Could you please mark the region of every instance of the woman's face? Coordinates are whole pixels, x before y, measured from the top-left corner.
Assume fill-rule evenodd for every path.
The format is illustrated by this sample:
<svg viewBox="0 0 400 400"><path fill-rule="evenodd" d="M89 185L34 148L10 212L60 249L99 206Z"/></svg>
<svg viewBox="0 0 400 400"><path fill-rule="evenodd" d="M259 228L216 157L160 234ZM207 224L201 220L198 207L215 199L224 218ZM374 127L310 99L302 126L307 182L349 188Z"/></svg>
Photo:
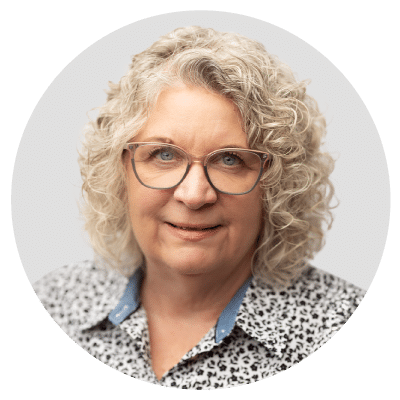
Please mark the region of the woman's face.
<svg viewBox="0 0 400 400"><path fill-rule="evenodd" d="M230 274L236 269L250 268L252 256L261 225L261 191L259 185L250 193L242 195L230 195L217 192L212 188L206 178L202 164L194 163L182 183L173 189L162 190L147 188L138 181L133 171L129 156L124 158L128 177L128 191L130 216L134 234L148 264L153 263L159 267L168 268L183 274L200 274L213 272ZM242 130L240 115L235 105L226 98L197 87L187 87L183 85L162 91L150 117L133 141L138 142L165 142L177 145L196 158L222 148L233 147L248 148L247 137Z"/></svg>

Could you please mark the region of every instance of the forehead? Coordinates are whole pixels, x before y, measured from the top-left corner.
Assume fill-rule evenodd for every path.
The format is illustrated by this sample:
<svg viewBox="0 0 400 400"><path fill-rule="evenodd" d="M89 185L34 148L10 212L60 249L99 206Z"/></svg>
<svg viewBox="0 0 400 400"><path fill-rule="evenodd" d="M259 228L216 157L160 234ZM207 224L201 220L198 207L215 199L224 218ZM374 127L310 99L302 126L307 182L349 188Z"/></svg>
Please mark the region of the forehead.
<svg viewBox="0 0 400 400"><path fill-rule="evenodd" d="M247 137L242 128L242 119L239 111L234 103L228 99L220 95L198 87L182 86L168 88L161 93L145 125L135 137L133 141L166 141L182 147L199 155L220 148L233 146L247 148Z"/></svg>

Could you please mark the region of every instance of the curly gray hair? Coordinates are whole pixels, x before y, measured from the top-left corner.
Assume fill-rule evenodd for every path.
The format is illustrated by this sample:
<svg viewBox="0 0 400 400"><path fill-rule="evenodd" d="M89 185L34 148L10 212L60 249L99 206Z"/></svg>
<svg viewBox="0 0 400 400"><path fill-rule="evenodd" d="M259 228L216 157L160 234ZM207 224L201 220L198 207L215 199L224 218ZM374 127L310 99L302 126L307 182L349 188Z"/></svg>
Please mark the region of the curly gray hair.
<svg viewBox="0 0 400 400"><path fill-rule="evenodd" d="M162 38L146 50L134 56L128 72L117 85L111 83L106 104L100 108L98 118L87 125L82 151L79 157L85 202L82 209L90 239L95 252L115 268L128 276L144 258L132 231L127 205L126 178L121 158L123 147L145 123L162 90L179 82L205 88L232 100L240 111L243 121L243 128L248 137L250 148L268 152L272 157L272 163L263 176L261 182L264 217L263 228L252 263L253 273L274 284L285 285L297 277L324 243L324 221L329 229L332 222L330 202L334 192L332 185L328 178L333 169L333 159L319 149L326 130L325 120L313 98L306 94L307 82L297 82L290 68L266 52L262 44L237 34L219 32L198 27L178 28Z"/></svg>

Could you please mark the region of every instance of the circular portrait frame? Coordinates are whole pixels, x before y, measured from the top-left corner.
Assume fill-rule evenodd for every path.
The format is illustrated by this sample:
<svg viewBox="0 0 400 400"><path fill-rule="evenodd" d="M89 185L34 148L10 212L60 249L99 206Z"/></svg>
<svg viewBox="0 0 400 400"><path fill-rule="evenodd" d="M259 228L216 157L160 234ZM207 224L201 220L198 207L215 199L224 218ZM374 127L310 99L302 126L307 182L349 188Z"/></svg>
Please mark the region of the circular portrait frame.
<svg viewBox="0 0 400 400"><path fill-rule="evenodd" d="M75 207L76 205L76 194L80 189L77 181L75 181L75 178L71 178L72 174L69 178L69 185L70 185L76 189L76 190L72 197L68 197L62 196L62 200L60 201L64 201L68 203L68 206L66 206L62 204L58 204L58 209L59 211L64 209L66 210L70 210L68 207L72 203ZM389 205L389 211L390 209L390 191L389 193L389 204L387 201L387 196L386 199L386 204L383 205L380 210L382 214L380 218L376 218L381 220L383 225L386 224L388 227L389 220L389 216L387 210ZM69 141L67 145L67 142L63 143L61 138L61 144L60 142L60 138L56 137L58 139L53 142L55 143L49 142L49 147L47 148L47 152L50 153L53 151L57 151L57 145L61 145L61 147L66 147L70 146L70 142ZM24 258L25 256L22 255L19 247L19 241L21 240L18 236L18 228L16 228L14 224L15 217L13 214L13 222L15 239L17 243L17 246L22 265L26 268ZM170 31L172 29L164 28L166 29L161 32L154 30L154 35L147 38L145 38L149 41L141 47L143 47L143 49L156 40L160 34L166 33ZM21 225L22 227L25 223L25 228L29 223L29 218L26 214L21 216L21 212L16 212L22 209L20 206L19 210L17 205L17 207L12 210L18 215L17 219L21 217ZM281 56L282 50L280 53L277 49L277 51L275 51L269 47L265 44L268 51L277 55L291 66L295 72L299 73L298 68L296 71L296 66L293 66L290 61ZM382 179L378 178L377 182L378 184L380 179L382 186L383 189L376 190L382 194L382 190L383 190L387 189L387 185L384 184L388 182L384 179L388 179L388 175L386 176L382 175L382 170L379 174L379 175ZM82 121L84 120L77 120L74 134L77 133L75 143L78 144L79 133L82 129ZM121 77L125 71L121 70L114 72L116 73L115 77L109 76L109 74L104 82L106 83L106 80L111 80L115 82L119 80L119 77ZM49 328L49 329L54 331L54 328L50 328L50 326L51 321L44 321L45 316L41 315L40 320L41 318L41 323L43 324L43 328L44 330L48 328ZM347 254L345 250L346 255L349 259L349 263L355 263L357 260L357 254L354 254L354 255L347 251ZM226 30L230 30L225 28L224 29L222 22L222 18L218 22L219 26L217 27L212 25L210 19L208 26L217 28L217 29L222 31ZM37 245L34 241L35 237L33 233L31 231L30 235L31 239L30 238L29 246L35 249L37 249ZM26 272L31 283L41 276L43 276L42 272L39 277L39 275L35 276L34 273L31 273L26 271ZM82 358L77 354L77 350L83 353L80 349L77 348L73 350L72 351L72 347L68 344L65 343L66 348L70 349L74 354L78 356L78 360ZM247 34L242 31L246 31L246 29L240 30L240 25L236 25L236 30L230 29L238 33L242 33L250 37L252 36L251 34ZM86 108L83 110L84 114L84 118L87 118L86 113L90 108L93 108L101 105L101 102L96 104L92 104L90 107ZM371 280L371 278L365 282L360 286L365 286L363 287L367 290L373 279L373 275ZM381 251L380 258L382 257L383 250L385 246L386 238L386 237L382 239L383 241L383 249L382 246L382 240L380 245L382 249ZM103 370L97 369L100 368L104 368L107 370L109 368L104 366L98 367L96 366L97 371L100 375L104 373ZM290 371L286 371L284 375L288 374L292 375L297 372L295 371L299 368L297 366L293 371L289 370ZM342 189L342 193L344 193L348 190L352 189L350 186L346 186ZM104 96L104 89L106 89L106 86L100 87L97 85L96 87L102 92ZM59 126L63 125L64 120L63 119L63 115L65 115L61 113L61 117L58 122L61 125ZM89 361L87 365L91 364L91 367L95 363L100 364L95 360L94 359ZM313 355L312 359L317 358L323 356L319 356L320 351L317 352L317 353ZM54 194L49 192L47 193L42 191L42 195L46 196L50 196ZM15 195L19 197L23 195L23 192L14 192L14 197ZM329 109L329 104L325 104L326 108L327 106L326 113L328 114L332 111L330 110ZM129 63L129 59L127 59L127 62L122 66L121 67L126 69ZM313 77L308 76L302 76L300 70L300 77L305 79L309 78L313 79ZM35 112L35 110L32 114L27 126L33 121L32 118L34 116ZM189 17L187 25L192 25L197 23L193 23L191 19ZM20 146L18 149L19 153L23 147L23 144L21 139ZM50 114L54 114L49 112L49 116L46 123L50 123L51 119L51 118ZM353 279L350 277L342 274L342 277L346 278L351 281ZM59 265L55 265L51 268L54 269L63 264L62 260ZM353 235L354 234L349 234L348 240L346 242L350 240L350 242ZM14 167L14 174L17 168L18 168L17 161ZM136 50L132 50L130 55L134 55L137 51ZM339 199L342 203L344 201L343 200L339 193L338 194ZM55 244L51 244L47 246L50 248L54 248ZM317 263L318 259L317 257L315 265L319 267L322 267ZM22 167L27 171L28 171L26 164ZM76 219L81 225L82 223L77 216ZM57 223L54 225L59 227L64 225L60 225L60 223ZM80 261L77 259L71 259L70 262L76 261ZM44 92L44 94L39 102L43 100L44 100L45 94ZM334 144L333 147L333 151L335 154L336 149ZM33 219L36 217L31 213L30 217ZM37 262L42 265L43 265L42 259ZM81 254L78 254L73 257L79 258ZM376 269L377 269L380 261L381 260L377 261ZM58 254L61 258L65 256L64 254ZM49 166L47 163L45 167L48 171ZM328 235L327 244L331 239ZM95 377L94 376L91 372L87 375ZM372 243L367 246L370 247L376 243ZM36 272L37 268L36 267L31 270ZM332 125L334 123L328 119L328 124L331 122ZM259 38L253 36L254 40L255 39L260 40ZM66 108L61 105L60 103L61 107L60 110ZM56 187L53 186L54 191L57 192ZM66 256L69 257L68 250L66 252ZM260 381L260 384L255 384L253 385L258 387L261 383ZM57 77L53 82L52 84L53 84L57 81ZM31 182L32 184L32 179L30 179L26 182ZM279 379L289 379L287 378L279 377ZM199 12L195 18L199 18ZM57 332L56 336L60 334L61 334L61 332ZM80 55L78 55L73 61L77 59ZM329 134L329 124L328 126L328 136ZM34 149L31 145L30 147L33 151ZM40 236L40 231L36 233ZM45 211L50 212L49 208ZM70 247L74 246L71 242ZM61 253L66 250L61 250L60 253ZM43 117L39 118L43 121ZM35 165L37 164L31 163L31 165ZM122 378L114 378L118 380ZM40 174L42 174L42 171L39 171ZM65 214L65 211L60 212ZM154 388L155 391L159 388ZM74 63L72 62L71 62L70 66ZM310 360L309 360L305 362L307 362L312 361ZM180 25L176 25L177 28ZM110 57L114 57L111 54ZM330 115L335 115L335 113L334 113ZM66 180L68 181L68 175ZM31 193L31 190L27 191ZM359 261L361 265L363 263ZM375 274L376 270L373 274L374 276ZM84 49L83 53L86 51ZM84 75L83 78L85 78L86 77ZM43 125L41 127L43 130ZM353 190L357 190L355 189L353 187ZM89 77L87 76L86 76L87 79ZM318 98L318 95L315 96ZM385 218L387 219L382 221ZM121 31L122 27L119 31ZM332 151L332 149L328 150ZM18 158L18 154L17 152L17 156ZM32 200L31 198L31 202L32 204ZM86 252L84 255L86 256ZM353 283L357 283L359 282L355 282ZM314 93L311 94L315 95ZM383 150L383 146L382 149L380 150ZM57 251L59 248L58 246ZM362 146L362 144L359 145ZM35 154L35 152L32 153ZM15 190L14 187L13 190ZM46 209L46 207L43 208ZM37 223L36 226L38 226ZM333 229L332 232L334 232ZM354 259L351 258L354 257ZM72 345L74 345L73 342ZM251 17L246 17L249 18ZM104 99L105 101L105 96ZM14 185L14 180L13 183ZM37 212L37 207L36 210ZM371 257L366 257L369 258ZM150 385L145 385L148 386ZM389 189L390 190L390 186Z"/></svg>

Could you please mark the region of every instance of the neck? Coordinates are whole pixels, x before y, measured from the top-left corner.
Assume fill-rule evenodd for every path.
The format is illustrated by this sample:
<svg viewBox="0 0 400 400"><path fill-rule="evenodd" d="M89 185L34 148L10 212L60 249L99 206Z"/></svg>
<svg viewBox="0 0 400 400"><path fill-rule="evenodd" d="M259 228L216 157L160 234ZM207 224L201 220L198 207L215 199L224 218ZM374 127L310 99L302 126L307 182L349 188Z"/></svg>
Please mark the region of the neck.
<svg viewBox="0 0 400 400"><path fill-rule="evenodd" d="M250 262L235 269L213 271L195 274L187 274L170 268L160 267L150 262L146 264L146 272L141 292L142 302L147 312L153 315L175 319L187 319L192 320L198 318L210 320L216 320L227 305L236 292L251 275L251 269Z"/></svg>

